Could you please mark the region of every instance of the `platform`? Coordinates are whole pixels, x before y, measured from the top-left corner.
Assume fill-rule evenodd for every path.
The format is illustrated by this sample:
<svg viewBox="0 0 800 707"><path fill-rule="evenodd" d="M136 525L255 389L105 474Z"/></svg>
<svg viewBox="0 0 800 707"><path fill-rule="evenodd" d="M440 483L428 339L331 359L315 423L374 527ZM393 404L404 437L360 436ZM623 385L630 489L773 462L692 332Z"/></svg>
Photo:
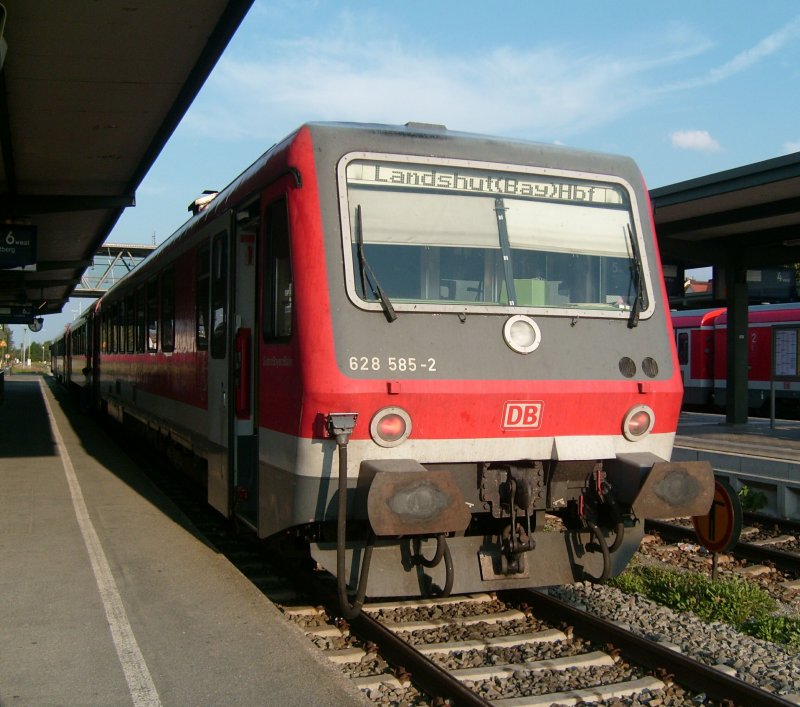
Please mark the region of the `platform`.
<svg viewBox="0 0 800 707"><path fill-rule="evenodd" d="M680 417L672 458L676 461L710 461L716 476L729 480L737 491L743 484L766 495L767 503L764 512L787 518L800 518L800 422L792 420L776 420L773 429L769 419L751 418L745 425L728 425L724 415L683 412Z"/></svg>
<svg viewBox="0 0 800 707"><path fill-rule="evenodd" d="M304 635L191 526L187 520L90 419L59 403L62 392L39 376L6 376L5 401L0 407L0 625L3 631L0 664L0 704L5 705L278 705L362 705L370 702L318 653Z"/></svg>

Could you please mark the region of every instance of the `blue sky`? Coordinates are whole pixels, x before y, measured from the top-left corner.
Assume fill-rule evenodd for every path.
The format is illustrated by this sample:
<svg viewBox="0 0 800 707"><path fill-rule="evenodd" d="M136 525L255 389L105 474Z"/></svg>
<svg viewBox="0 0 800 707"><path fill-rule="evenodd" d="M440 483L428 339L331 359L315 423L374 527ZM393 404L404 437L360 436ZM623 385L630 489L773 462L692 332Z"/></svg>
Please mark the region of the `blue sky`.
<svg viewBox="0 0 800 707"><path fill-rule="evenodd" d="M514 137L629 155L637 161L651 189L800 150L800 2L777 0L755 4L738 0L674 0L666 4L636 0L551 2L520 0L492 3L463 0L385 0L257 0L201 92L137 192L137 206L123 214L109 241L136 243L162 242L187 218L187 205L205 189L223 187L265 150L302 123L313 119L393 123L413 121L442 123L451 129ZM74 301L61 316L50 316L36 340L50 340L78 308Z"/></svg>

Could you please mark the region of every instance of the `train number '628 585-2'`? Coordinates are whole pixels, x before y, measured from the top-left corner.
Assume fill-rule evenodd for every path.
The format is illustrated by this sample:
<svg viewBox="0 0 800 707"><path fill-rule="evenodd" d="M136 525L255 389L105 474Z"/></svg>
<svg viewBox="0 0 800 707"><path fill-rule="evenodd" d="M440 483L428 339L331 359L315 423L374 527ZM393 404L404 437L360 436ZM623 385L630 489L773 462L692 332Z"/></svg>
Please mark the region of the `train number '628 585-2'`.
<svg viewBox="0 0 800 707"><path fill-rule="evenodd" d="M418 371L437 372L437 361L433 358L402 357L358 356L350 356L349 361L349 370L354 371L370 371L413 372Z"/></svg>

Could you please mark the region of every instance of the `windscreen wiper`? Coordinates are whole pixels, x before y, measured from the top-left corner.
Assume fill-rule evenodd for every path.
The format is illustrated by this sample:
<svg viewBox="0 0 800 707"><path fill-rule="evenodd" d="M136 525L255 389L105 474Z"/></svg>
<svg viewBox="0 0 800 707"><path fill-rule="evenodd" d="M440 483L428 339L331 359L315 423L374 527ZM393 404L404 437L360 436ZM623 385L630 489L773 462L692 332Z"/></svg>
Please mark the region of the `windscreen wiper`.
<svg viewBox="0 0 800 707"><path fill-rule="evenodd" d="M377 278L368 263L365 254L363 232L361 205L357 205L355 213L356 223L356 229L357 249L360 273L362 292L366 295L368 286L374 297L379 300L382 306L384 314L388 322L392 322L397 319L397 315L392 305L390 300L381 287Z"/></svg>
<svg viewBox="0 0 800 707"><path fill-rule="evenodd" d="M498 232L503 260L504 269L509 305L516 306L516 297L515 286L511 261L511 250L505 213L507 210L501 197L495 198L495 210L498 228Z"/></svg>
<svg viewBox="0 0 800 707"><path fill-rule="evenodd" d="M637 240L629 224L626 224L625 227L632 251L632 260L630 265L631 269L632 281L635 287L635 296L631 307L631 311L628 323L628 328L633 328L638 325L639 315L643 307L643 298L644 276L641 258L641 254Z"/></svg>

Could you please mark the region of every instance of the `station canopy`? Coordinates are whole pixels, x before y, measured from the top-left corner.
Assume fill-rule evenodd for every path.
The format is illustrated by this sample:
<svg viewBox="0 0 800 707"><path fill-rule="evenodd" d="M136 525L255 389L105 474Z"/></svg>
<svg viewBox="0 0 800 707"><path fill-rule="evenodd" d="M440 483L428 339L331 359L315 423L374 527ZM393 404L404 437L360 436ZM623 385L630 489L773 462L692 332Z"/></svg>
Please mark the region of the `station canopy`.
<svg viewBox="0 0 800 707"><path fill-rule="evenodd" d="M664 264L679 263L688 267L713 266L730 269L749 269L773 267L800 263L800 152L764 161L655 189L650 192L661 254Z"/></svg>
<svg viewBox="0 0 800 707"><path fill-rule="evenodd" d="M683 273L687 266L710 266L714 267L712 302L728 307L726 393L726 418L729 424L745 424L748 417L748 305L753 302L752 290L763 289L760 276L765 268L786 273L786 295L790 299L796 296L795 264L800 263L800 152L652 190L651 195L664 272L671 303L677 306L688 303L682 297Z"/></svg>
<svg viewBox="0 0 800 707"><path fill-rule="evenodd" d="M180 121L252 4L252 0L113 0L69 2L46 0L2 0L0 55L0 153L0 321L30 321L31 317L60 311L125 208L135 204L135 191Z"/></svg>

